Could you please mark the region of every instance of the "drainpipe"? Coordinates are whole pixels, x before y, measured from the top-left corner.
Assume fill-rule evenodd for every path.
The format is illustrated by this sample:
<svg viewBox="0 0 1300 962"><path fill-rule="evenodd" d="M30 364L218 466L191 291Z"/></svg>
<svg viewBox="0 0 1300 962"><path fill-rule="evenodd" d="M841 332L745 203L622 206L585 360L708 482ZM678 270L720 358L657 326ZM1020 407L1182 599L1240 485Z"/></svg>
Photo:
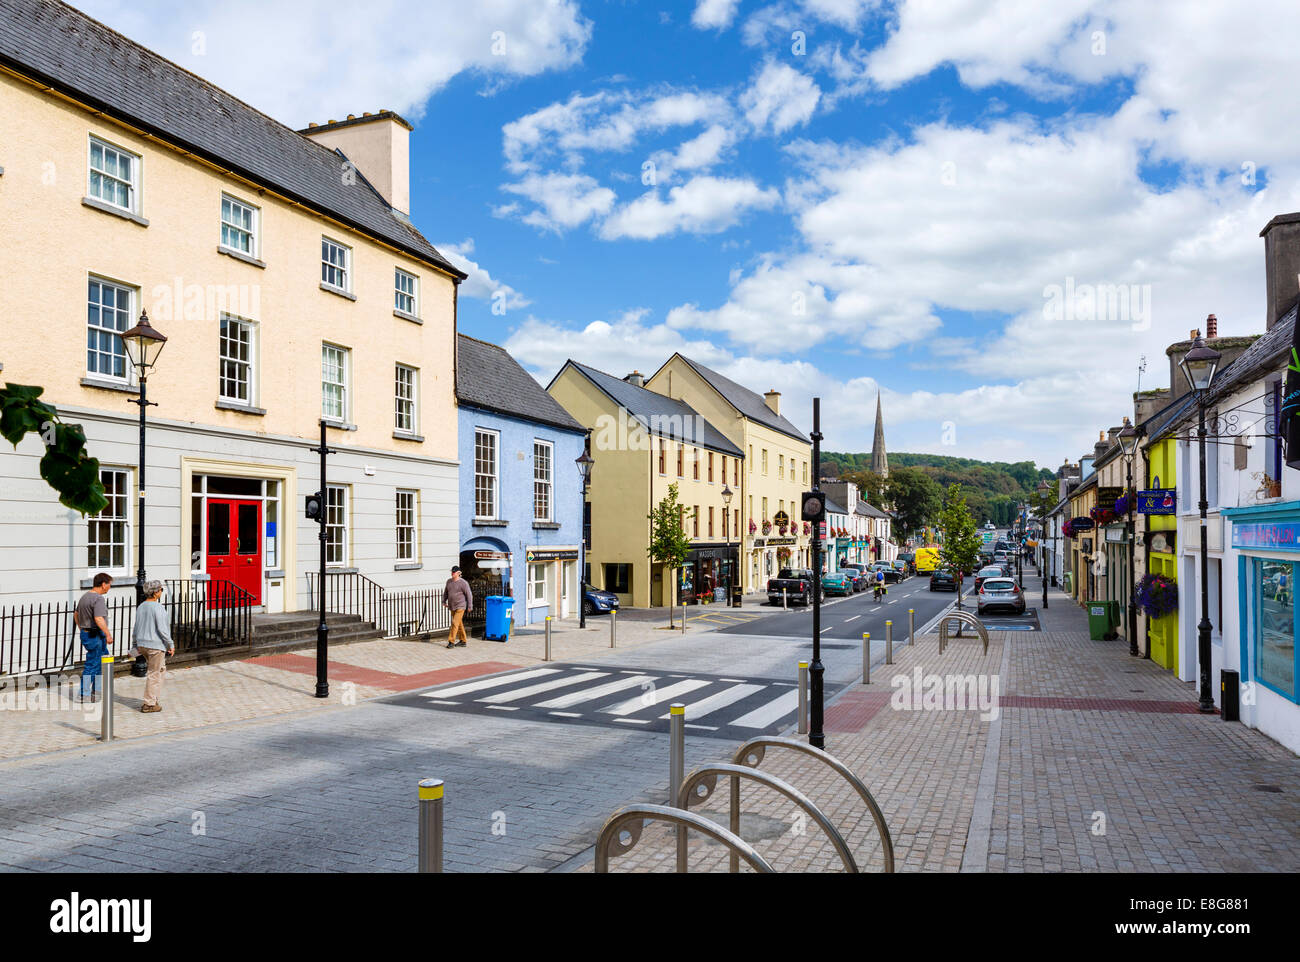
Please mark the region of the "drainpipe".
<svg viewBox="0 0 1300 962"><path fill-rule="evenodd" d="M1144 523L1144 544L1143 548L1144 568L1144 574L1150 574L1150 539L1145 536L1148 532L1149 521ZM1150 660L1150 652L1151 646L1149 634L1149 619L1143 611L1142 618L1147 627L1144 640L1144 659ZM1149 447L1144 447L1142 451L1143 463L1143 476L1147 483L1150 484ZM1131 590L1136 591L1135 583Z"/></svg>

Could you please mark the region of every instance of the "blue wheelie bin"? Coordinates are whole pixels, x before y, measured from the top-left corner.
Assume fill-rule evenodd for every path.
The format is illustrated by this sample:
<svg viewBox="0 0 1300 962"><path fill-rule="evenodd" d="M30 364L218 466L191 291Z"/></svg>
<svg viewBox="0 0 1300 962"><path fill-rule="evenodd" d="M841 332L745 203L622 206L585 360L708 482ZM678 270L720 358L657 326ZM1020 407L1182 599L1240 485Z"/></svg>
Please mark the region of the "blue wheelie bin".
<svg viewBox="0 0 1300 962"><path fill-rule="evenodd" d="M486 620L484 637L488 640L504 642L508 640L510 630L511 610L515 600L510 597L497 595L486 597Z"/></svg>

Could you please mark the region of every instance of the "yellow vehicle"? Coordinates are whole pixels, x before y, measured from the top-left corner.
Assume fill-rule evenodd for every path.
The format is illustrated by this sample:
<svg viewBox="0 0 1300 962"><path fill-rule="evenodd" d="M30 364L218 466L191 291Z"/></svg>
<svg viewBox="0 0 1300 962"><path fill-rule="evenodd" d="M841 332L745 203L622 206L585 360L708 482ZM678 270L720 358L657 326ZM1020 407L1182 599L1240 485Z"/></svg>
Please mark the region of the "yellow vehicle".
<svg viewBox="0 0 1300 962"><path fill-rule="evenodd" d="M939 549L935 547L925 547L916 549L914 563L917 574L931 574L939 564Z"/></svg>

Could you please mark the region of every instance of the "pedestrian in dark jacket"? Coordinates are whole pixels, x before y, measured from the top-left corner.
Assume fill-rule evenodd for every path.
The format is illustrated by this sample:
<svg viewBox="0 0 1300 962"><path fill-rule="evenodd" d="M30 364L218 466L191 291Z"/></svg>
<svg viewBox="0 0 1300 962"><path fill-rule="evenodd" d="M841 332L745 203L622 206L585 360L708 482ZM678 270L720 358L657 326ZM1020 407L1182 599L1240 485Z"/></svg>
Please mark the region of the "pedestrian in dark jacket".
<svg viewBox="0 0 1300 962"><path fill-rule="evenodd" d="M451 576L445 584L442 603L452 612L452 623L446 648L467 646L467 636L463 623L464 616L473 606L473 596L471 588L462 577L459 566L452 566ZM458 633L462 640L456 640Z"/></svg>

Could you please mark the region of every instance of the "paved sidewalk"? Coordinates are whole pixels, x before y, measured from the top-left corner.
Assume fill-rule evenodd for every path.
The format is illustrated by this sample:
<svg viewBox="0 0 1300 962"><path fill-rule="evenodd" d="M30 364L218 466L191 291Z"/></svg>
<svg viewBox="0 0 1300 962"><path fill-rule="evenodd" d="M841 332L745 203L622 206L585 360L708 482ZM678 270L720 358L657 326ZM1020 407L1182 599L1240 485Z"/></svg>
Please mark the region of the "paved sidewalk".
<svg viewBox="0 0 1300 962"><path fill-rule="evenodd" d="M1195 711L1195 690L1148 661L1128 656L1126 643L1089 641L1084 612L1060 592L1051 592L1041 632L992 632L987 656L977 639L957 639L941 656L933 633L895 651L895 665L873 667L872 685L850 687L826 712L827 749L863 779L884 811L893 839L897 871L1300 871L1300 758L1260 733ZM815 824L800 818L796 806L762 786L744 787L742 835L780 871L839 871L841 861ZM759 769L784 778L811 797L841 829L863 872L883 870L882 850L871 819L839 776L803 755L771 750ZM922 675L969 675L999 684L998 712L959 708L900 710L890 699L919 668ZM611 860L612 871L674 871L671 829L649 824L631 853ZM727 871L727 855L720 845L692 837L690 871ZM724 779L698 810L726 826L729 789ZM592 871L589 860L575 870Z"/></svg>
<svg viewBox="0 0 1300 962"><path fill-rule="evenodd" d="M115 739L128 739L289 713L337 710L371 699L451 681L538 664L543 660L544 627L518 628L506 644L473 638L465 648L447 649L441 635L428 640L392 639L333 645L329 653L330 698L315 699L315 651L307 650L168 671L163 685L160 713L142 714L144 679L120 673L115 678ZM22 692L23 711L3 698L11 689L0 690L0 759L97 745L101 728L100 705L73 701L80 675L62 676L63 690L41 700ZM609 649L609 616L592 616L583 631L575 618L552 624L552 660L579 660ZM624 619L618 623L618 647L629 649L682 634L660 629L657 623ZM704 625L688 626L687 634L711 630Z"/></svg>

